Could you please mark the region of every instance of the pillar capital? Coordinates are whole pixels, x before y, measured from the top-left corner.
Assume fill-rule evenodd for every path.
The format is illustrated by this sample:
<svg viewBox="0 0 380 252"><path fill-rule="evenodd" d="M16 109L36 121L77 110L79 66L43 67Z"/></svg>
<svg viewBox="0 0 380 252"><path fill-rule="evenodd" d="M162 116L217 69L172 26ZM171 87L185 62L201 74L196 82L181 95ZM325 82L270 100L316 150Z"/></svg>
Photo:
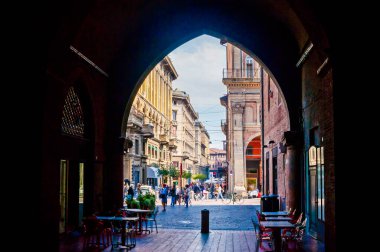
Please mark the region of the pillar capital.
<svg viewBox="0 0 380 252"><path fill-rule="evenodd" d="M232 112L234 113L238 113L242 114L244 111L244 105L239 103L235 104L232 106Z"/></svg>

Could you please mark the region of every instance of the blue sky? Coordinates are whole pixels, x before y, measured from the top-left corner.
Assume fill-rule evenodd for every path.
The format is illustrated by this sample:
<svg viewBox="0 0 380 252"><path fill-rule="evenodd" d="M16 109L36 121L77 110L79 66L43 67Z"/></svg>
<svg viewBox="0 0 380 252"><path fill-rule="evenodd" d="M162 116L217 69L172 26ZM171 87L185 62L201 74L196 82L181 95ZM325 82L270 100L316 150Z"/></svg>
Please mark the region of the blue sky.
<svg viewBox="0 0 380 252"><path fill-rule="evenodd" d="M225 136L221 130L220 124L222 119L225 119L225 108L220 105L219 98L226 93L226 88L222 82L222 72L226 65L226 47L219 44L219 39L206 35L202 35L182 45L169 54L175 68L179 76L173 83L173 89L177 88L184 91L190 95L190 101L194 108L199 114L200 120L205 126L210 136L211 143L210 147L223 149L222 140L225 140Z"/></svg>

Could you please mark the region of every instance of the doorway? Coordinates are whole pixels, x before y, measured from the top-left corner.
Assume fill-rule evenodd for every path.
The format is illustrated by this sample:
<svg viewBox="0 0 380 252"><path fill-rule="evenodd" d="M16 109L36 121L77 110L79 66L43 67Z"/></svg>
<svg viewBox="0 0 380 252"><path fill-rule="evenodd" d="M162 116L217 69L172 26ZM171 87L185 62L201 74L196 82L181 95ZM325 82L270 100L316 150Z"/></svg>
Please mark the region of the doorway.
<svg viewBox="0 0 380 252"><path fill-rule="evenodd" d="M81 225L84 213L84 171L85 163L66 160L60 160L60 210L59 229L59 233L62 234L71 232L77 228Z"/></svg>

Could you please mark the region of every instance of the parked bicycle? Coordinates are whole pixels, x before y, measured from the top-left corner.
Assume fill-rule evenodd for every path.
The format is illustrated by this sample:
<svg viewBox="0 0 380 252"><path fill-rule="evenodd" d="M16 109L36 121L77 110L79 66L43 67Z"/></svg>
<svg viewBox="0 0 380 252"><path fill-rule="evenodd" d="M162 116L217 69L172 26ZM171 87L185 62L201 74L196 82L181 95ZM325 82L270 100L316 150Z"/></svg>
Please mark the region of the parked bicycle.
<svg viewBox="0 0 380 252"><path fill-rule="evenodd" d="M231 193L227 193L226 197L225 198L225 204L230 204L232 202L233 204L237 203L235 204L243 204L244 202L244 197L243 199L242 195L239 195L235 192Z"/></svg>

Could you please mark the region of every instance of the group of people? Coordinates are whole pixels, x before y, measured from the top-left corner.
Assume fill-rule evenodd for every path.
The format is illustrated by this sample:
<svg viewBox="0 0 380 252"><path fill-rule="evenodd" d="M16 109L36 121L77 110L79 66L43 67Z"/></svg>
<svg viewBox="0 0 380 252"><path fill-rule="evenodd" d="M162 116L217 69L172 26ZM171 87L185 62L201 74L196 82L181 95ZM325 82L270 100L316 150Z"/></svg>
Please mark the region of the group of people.
<svg viewBox="0 0 380 252"><path fill-rule="evenodd" d="M131 186L126 180L124 183L123 193L124 197L124 202L125 202L134 198L135 192L132 184ZM141 185L139 182L137 185L137 190L136 188L137 194L141 194Z"/></svg>
<svg viewBox="0 0 380 252"><path fill-rule="evenodd" d="M181 199L183 199L185 203L185 206L188 207L191 189L189 185L187 183L184 188L176 187L178 186L174 185L173 186L169 188L166 184L163 184L161 190L160 188L159 196L161 199L162 204L163 208L163 211L166 211L167 199L168 196L171 196L171 206L175 206L176 203L180 204L181 203Z"/></svg>
<svg viewBox="0 0 380 252"><path fill-rule="evenodd" d="M171 206L175 206L176 204L180 205L182 200L185 202L185 206L188 207L191 194L192 190L194 193L194 199L207 199L209 198L218 200L219 198L224 200L223 194L225 190L224 190L222 185L218 184L212 184L208 187L202 184L201 185L197 184L191 184L193 185L186 184L184 188L174 185L170 187L164 183L159 192L159 196L161 200L163 208L163 211L166 211L167 202L168 200L168 196L171 196Z"/></svg>
<svg viewBox="0 0 380 252"><path fill-rule="evenodd" d="M161 201L163 207L163 211L166 211L168 196L171 196L171 206L175 206L176 204L180 205L183 199L186 207L188 207L191 193L192 190L194 193L194 199L216 199L216 200L220 199L224 200L223 194L224 192L223 186L219 184L200 184L202 185L196 184L186 184L184 188L174 185L170 187L166 184L163 184L159 192L159 197ZM124 202L125 202L134 198L135 192L133 186L125 180L123 192L124 196ZM136 191L138 195L141 194L141 185L139 182L137 185Z"/></svg>

